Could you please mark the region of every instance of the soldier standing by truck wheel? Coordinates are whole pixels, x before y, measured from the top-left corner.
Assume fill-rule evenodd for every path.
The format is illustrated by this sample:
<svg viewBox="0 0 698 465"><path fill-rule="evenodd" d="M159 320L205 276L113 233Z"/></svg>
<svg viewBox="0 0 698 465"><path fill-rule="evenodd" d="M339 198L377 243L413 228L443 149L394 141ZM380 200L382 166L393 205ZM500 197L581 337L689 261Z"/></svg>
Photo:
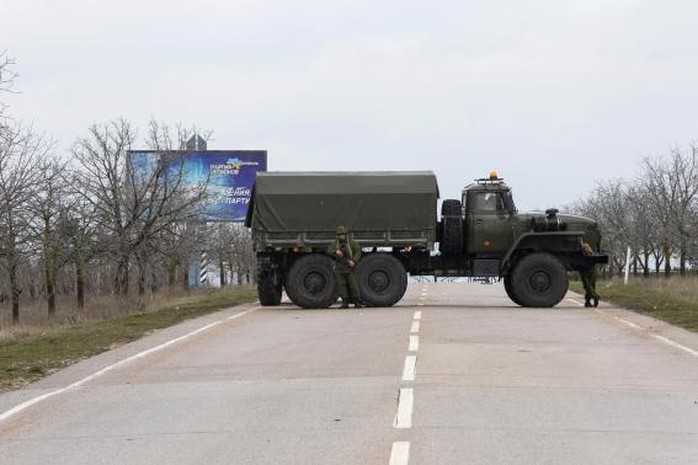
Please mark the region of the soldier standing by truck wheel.
<svg viewBox="0 0 698 465"><path fill-rule="evenodd" d="M349 301L353 301L356 308L362 307L358 283L355 273L355 269L361 257L361 248L354 240L349 238L347 228L343 226L339 226L336 230L336 239L332 247L332 252L335 257L334 269L342 302L341 308L348 308Z"/></svg>
<svg viewBox="0 0 698 465"><path fill-rule="evenodd" d="M596 290L596 280L597 276L596 271L596 265L592 264L587 267L578 269L585 292L585 307L598 307L600 297ZM594 254L594 252L590 244L582 240L581 243L582 251L585 256L590 256Z"/></svg>

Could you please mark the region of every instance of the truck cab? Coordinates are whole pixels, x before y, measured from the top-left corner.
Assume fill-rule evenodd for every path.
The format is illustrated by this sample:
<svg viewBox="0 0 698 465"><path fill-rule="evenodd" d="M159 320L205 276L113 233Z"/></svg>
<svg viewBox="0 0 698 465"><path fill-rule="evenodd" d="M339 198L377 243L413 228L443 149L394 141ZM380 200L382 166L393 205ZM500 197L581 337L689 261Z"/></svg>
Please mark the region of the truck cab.
<svg viewBox="0 0 698 465"><path fill-rule="evenodd" d="M560 301L567 289L567 272L587 268L596 264L606 263L607 255L600 252L600 236L597 223L591 219L569 215L558 215L557 209L550 209L545 212L519 213L516 208L510 187L493 171L488 178L477 179L463 189L461 200L444 200L442 210L440 245L442 257L436 267L443 268L442 274L449 275L454 262L460 261L464 276L481 277L494 277L503 279L509 297L516 303L526 306L551 306ZM593 256L585 256L582 249L582 242L589 243L596 252ZM453 215L460 205L461 217ZM462 238L453 231L462 231Z"/></svg>
<svg viewBox="0 0 698 465"><path fill-rule="evenodd" d="M515 238L517 221L515 208L510 188L493 172L489 178L478 180L464 189L462 195L462 202L465 214L466 248L469 256L482 258L489 257L502 259L509 250Z"/></svg>

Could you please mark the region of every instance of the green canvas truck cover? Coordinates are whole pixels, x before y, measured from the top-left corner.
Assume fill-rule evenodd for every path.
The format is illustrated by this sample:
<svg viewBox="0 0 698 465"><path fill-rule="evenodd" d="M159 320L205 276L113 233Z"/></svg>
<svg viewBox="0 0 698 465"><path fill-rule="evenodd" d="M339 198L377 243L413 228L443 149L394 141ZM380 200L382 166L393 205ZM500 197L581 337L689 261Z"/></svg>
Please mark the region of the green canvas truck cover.
<svg viewBox="0 0 698 465"><path fill-rule="evenodd" d="M259 172L257 176L246 223L252 229L256 246L283 246L320 244L330 242L338 225L345 225L350 229L352 236L364 246L398 246L433 245L437 222L436 206L439 193L435 174L427 172Z"/></svg>

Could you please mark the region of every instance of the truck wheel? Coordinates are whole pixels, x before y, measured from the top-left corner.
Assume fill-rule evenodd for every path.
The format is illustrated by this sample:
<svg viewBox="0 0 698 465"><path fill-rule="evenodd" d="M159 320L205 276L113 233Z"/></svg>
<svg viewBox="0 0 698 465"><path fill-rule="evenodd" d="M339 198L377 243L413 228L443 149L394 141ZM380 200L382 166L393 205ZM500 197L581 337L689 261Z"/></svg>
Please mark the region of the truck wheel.
<svg viewBox="0 0 698 465"><path fill-rule="evenodd" d="M514 293L512 287L512 278L511 273L507 273L503 278L504 286L506 292L509 298L517 305L522 306L522 303Z"/></svg>
<svg viewBox="0 0 698 465"><path fill-rule="evenodd" d="M257 291L260 303L263 306L276 306L280 304L282 296L282 286L281 282L275 283L274 276L270 274L258 278L257 287Z"/></svg>
<svg viewBox="0 0 698 465"><path fill-rule="evenodd" d="M444 257L459 257L463 254L464 238L464 227L462 215L462 205L460 200L450 199L443 200L441 211L440 251Z"/></svg>
<svg viewBox="0 0 698 465"><path fill-rule="evenodd" d="M463 217L463 210L462 205L459 200L451 199L445 199L441 205L441 216L458 216Z"/></svg>
<svg viewBox="0 0 698 465"><path fill-rule="evenodd" d="M535 253L522 258L515 267L511 276L511 290L523 307L552 307L561 301L568 289L569 284L566 270L562 263L553 255L545 253Z"/></svg>
<svg viewBox="0 0 698 465"><path fill-rule="evenodd" d="M441 216L455 216L462 217L462 205L460 200L452 199L447 199L442 202Z"/></svg>
<svg viewBox="0 0 698 465"><path fill-rule="evenodd" d="M361 297L366 306L377 307L389 307L398 302L404 295L407 285L407 275L404 267L398 259L388 254L379 253L370 255L361 260L357 268L357 276Z"/></svg>
<svg viewBox="0 0 698 465"><path fill-rule="evenodd" d="M286 283L286 290L289 297L294 304L303 308L326 308L335 303L338 297L338 288L333 269L333 263L330 257L318 254L309 254L300 258L291 266Z"/></svg>
<svg viewBox="0 0 698 465"><path fill-rule="evenodd" d="M443 256L448 257L460 257L463 252L464 239L463 230L463 219L459 217L442 217L442 223L443 233L442 241L440 245L440 249Z"/></svg>

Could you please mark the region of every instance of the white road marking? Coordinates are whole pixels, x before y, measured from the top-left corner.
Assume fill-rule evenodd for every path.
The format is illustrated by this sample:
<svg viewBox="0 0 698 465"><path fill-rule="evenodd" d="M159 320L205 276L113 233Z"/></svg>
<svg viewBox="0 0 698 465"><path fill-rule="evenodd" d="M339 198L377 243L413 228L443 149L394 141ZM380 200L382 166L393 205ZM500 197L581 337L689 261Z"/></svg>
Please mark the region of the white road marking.
<svg viewBox="0 0 698 465"><path fill-rule="evenodd" d="M694 356L698 357L698 350L693 349L666 337L656 334L650 333L650 336L668 345L686 352ZM636 330L643 331L649 331L651 330L626 319L614 315L610 315L613 319L632 328ZM607 312L597 309L596 308L597 313L608 314Z"/></svg>
<svg viewBox="0 0 698 465"><path fill-rule="evenodd" d="M419 306L423 306L426 304L419 302L421 303L416 304Z"/></svg>
<svg viewBox="0 0 698 465"><path fill-rule="evenodd" d="M417 357L414 355L408 355L405 359L402 380L405 381L414 381L416 377L416 367Z"/></svg>
<svg viewBox="0 0 698 465"><path fill-rule="evenodd" d="M390 458L389 465L408 465L409 461L410 442L393 442Z"/></svg>
<svg viewBox="0 0 698 465"><path fill-rule="evenodd" d="M569 298L568 299L564 299L568 302L570 302L576 305L580 306L584 306L583 304L573 299Z"/></svg>
<svg viewBox="0 0 698 465"><path fill-rule="evenodd" d="M420 329L420 321L413 321L412 323L410 332L414 334L414 333L418 333Z"/></svg>
<svg viewBox="0 0 698 465"><path fill-rule="evenodd" d="M65 387L44 394L31 399L10 409L0 414L0 422L5 420L21 412L38 403L71 390L74 390L88 383L105 374L133 361L144 357L190 338L228 321L241 317L257 310L262 307L257 307L244 311L212 323L186 334L116 362L84 378Z"/></svg>
<svg viewBox="0 0 698 465"><path fill-rule="evenodd" d="M413 352L417 352L419 349L419 336L417 335L410 335L410 339L408 351Z"/></svg>
<svg viewBox="0 0 698 465"><path fill-rule="evenodd" d="M402 388L399 390L398 409L394 425L395 428L402 429L406 429L411 428L412 422L412 417L414 398L413 388Z"/></svg>
<svg viewBox="0 0 698 465"><path fill-rule="evenodd" d="M414 320L421 320L422 314L422 312L420 311L416 311L414 314Z"/></svg>
<svg viewBox="0 0 698 465"><path fill-rule="evenodd" d="M640 330L644 329L643 327L632 322L628 320L619 317L615 317L613 318L620 322L635 329L639 329Z"/></svg>
<svg viewBox="0 0 698 465"><path fill-rule="evenodd" d="M698 357L698 351L695 350L681 344L663 336L654 334L652 336L657 339L673 347L677 348L686 352L694 356Z"/></svg>

